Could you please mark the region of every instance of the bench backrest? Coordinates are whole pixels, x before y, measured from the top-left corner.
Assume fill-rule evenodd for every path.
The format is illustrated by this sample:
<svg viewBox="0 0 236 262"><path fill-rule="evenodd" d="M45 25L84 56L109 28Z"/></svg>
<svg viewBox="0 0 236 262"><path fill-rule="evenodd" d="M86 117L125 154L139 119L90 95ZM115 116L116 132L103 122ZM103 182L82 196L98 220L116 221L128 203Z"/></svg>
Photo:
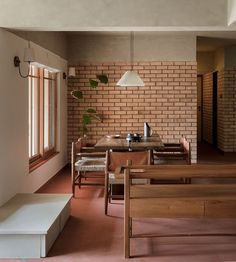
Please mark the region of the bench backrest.
<svg viewBox="0 0 236 262"><path fill-rule="evenodd" d="M140 167L125 168L125 206L128 202L129 212L129 217L176 217L180 218L205 217L236 217L236 179L233 184L231 180L226 184L216 183L218 178L236 178L236 165L224 165L220 166L208 165L202 165L198 167L198 165L179 165L177 166L153 166L143 169ZM214 178L214 183L208 184L182 184L136 185L132 185L131 181L133 178L160 179L162 176L176 179L183 178Z"/></svg>
<svg viewBox="0 0 236 262"><path fill-rule="evenodd" d="M130 257L130 239L136 237L152 237L157 236L156 232L145 234L134 235L132 229L132 218L201 218L205 217L210 218L236 218L236 165L185 165L145 166L131 166L129 162L124 171L125 177L125 204L124 227L124 250L126 259ZM227 184L216 183L208 184L173 184L169 185L163 184L155 185L132 185L132 179L159 179L164 177L177 179L182 178L199 178L219 179L234 178L234 183L229 179Z"/></svg>

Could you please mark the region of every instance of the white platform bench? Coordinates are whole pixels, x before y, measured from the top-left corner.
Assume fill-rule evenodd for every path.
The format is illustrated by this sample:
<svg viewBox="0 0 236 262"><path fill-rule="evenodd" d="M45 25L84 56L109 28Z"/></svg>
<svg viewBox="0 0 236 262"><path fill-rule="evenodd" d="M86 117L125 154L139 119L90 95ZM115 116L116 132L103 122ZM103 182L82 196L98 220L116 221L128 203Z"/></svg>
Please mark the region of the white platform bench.
<svg viewBox="0 0 236 262"><path fill-rule="evenodd" d="M0 258L36 258L45 257L57 237L62 230L70 214L70 200L72 196L71 194L18 194L0 208Z"/></svg>

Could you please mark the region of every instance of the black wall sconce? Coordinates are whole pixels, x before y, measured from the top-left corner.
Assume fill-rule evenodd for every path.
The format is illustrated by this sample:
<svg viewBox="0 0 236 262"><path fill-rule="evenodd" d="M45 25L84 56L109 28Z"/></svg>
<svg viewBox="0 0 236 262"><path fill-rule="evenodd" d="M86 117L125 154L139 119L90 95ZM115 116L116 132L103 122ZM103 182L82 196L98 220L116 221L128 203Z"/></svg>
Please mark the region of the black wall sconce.
<svg viewBox="0 0 236 262"><path fill-rule="evenodd" d="M76 75L75 67L69 67L68 72L68 77L75 77ZM66 73L64 71L62 75L63 79L66 79L67 77Z"/></svg>
<svg viewBox="0 0 236 262"><path fill-rule="evenodd" d="M34 50L32 48L28 47L26 49L25 47L24 54L24 62L27 62L28 64L28 71L26 75L23 75L21 72L21 70L20 65L21 61L19 57L20 56L15 56L14 59L14 66L17 67L18 67L20 76L23 78L27 78L29 76L30 70L30 63L35 61Z"/></svg>

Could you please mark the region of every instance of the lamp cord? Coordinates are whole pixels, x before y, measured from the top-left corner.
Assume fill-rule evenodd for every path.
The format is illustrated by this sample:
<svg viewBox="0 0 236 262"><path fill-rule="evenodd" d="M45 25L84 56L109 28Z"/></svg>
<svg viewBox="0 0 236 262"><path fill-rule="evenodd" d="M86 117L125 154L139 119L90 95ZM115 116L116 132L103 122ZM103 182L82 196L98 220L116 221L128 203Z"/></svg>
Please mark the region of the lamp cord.
<svg viewBox="0 0 236 262"><path fill-rule="evenodd" d="M130 36L130 57L131 67L131 71L133 71L133 64L134 60L133 62L134 58L134 32L131 31Z"/></svg>

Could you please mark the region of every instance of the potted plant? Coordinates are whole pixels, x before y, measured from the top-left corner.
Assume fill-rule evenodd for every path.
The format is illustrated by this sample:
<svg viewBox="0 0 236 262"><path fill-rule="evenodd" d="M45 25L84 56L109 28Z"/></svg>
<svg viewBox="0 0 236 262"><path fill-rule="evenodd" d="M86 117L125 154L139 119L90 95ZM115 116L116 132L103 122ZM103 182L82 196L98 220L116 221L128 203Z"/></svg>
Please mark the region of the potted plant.
<svg viewBox="0 0 236 262"><path fill-rule="evenodd" d="M102 120L102 119L97 112L95 108L93 108L89 107L84 110L82 117L82 130L81 130L83 135L86 135L87 131L88 133L88 129L87 125L91 124L93 118L101 122ZM103 83L106 84L108 83L108 79L107 75L103 74L98 74L100 75L96 75L96 79L89 79L89 84L90 88L95 89L98 87L99 83ZM70 92L72 96L73 97L78 100L83 99L83 92L80 90L74 90Z"/></svg>

